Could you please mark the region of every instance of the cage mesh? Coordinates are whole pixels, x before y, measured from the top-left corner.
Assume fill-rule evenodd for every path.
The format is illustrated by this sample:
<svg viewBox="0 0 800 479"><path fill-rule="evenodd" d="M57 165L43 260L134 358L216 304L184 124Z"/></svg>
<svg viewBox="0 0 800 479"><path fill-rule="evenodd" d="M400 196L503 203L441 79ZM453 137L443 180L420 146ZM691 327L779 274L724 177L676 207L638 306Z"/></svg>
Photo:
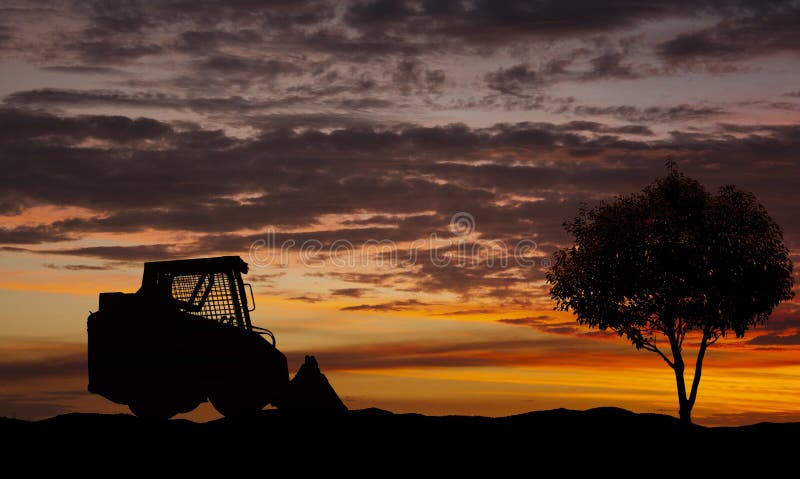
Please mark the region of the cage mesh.
<svg viewBox="0 0 800 479"><path fill-rule="evenodd" d="M200 274L177 275L172 278L172 296L176 299L196 307L200 306L199 311L186 309L187 313L237 325L236 308L231 292L231 285L227 274L220 273ZM207 290L208 296L202 301ZM210 289L208 283L212 283Z"/></svg>

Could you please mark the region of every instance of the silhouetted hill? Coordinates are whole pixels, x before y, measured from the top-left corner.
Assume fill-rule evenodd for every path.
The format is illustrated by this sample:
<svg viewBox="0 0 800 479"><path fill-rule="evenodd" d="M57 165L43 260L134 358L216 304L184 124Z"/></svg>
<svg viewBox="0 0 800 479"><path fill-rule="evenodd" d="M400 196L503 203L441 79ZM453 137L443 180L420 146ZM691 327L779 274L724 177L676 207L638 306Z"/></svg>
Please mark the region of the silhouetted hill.
<svg viewBox="0 0 800 479"><path fill-rule="evenodd" d="M710 428L684 425L675 418L656 414L636 414L619 408L599 408L582 411L558 409L497 418L474 416L427 416L419 414L394 414L374 407L329 417L311 417L268 410L247 420L221 419L200 424L183 419L149 423L130 415L66 414L39 421L0 418L0 437L12 439L4 452L19 450L56 451L94 460L113 461L126 460L133 468L149 461L181 467L202 468L206 465L241 467L263 460L295 467L331 467L337 470L370 472L371 464L383 464L374 473L418 467L475 472L484 468L513 471L521 467L534 471L542 460L551 467L556 459L563 470L628 470L629 475L643 465L653 467L678 460L701 461L701 468L717 471L769 457L772 467L781 462L780 450L792 445L800 430L800 423L771 424L765 423L750 426Z"/></svg>

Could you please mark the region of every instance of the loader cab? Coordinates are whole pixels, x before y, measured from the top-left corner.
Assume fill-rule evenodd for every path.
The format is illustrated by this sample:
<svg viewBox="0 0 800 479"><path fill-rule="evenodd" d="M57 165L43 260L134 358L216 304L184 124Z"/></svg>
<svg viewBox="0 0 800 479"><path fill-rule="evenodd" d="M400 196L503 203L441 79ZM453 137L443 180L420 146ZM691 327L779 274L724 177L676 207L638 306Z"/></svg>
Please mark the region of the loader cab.
<svg viewBox="0 0 800 479"><path fill-rule="evenodd" d="M138 294L167 302L188 314L216 321L250 331L262 332L261 328L254 327L251 322L249 313L256 309L251 285L243 282L242 275L247 273L249 265L237 256L221 256L223 257L151 262L145 263L142 284ZM247 290L251 293L248 299Z"/></svg>

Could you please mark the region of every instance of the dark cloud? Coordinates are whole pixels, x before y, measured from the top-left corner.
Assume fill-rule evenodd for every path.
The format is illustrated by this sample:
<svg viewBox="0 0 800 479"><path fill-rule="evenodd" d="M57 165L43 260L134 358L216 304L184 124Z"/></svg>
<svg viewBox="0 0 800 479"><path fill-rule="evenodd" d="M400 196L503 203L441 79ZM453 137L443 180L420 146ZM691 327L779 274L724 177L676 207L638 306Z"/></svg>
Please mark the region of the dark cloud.
<svg viewBox="0 0 800 479"><path fill-rule="evenodd" d="M387 108L394 106L394 102L387 100L375 98L359 98L357 99L348 99L338 100L334 102L337 107L342 109L351 110L376 109Z"/></svg>
<svg viewBox="0 0 800 479"><path fill-rule="evenodd" d="M579 82L613 79L633 79L645 75L653 75L654 71L637 71L636 67L626 61L626 54L621 51L607 51L595 56L591 56L582 59L584 64L580 65L575 64L577 60L592 54L592 50L583 48L575 50L542 63L537 66L529 63L523 63L507 67L502 67L485 75L485 80L488 88L504 94L517 95L529 95L531 91L535 91L558 82L568 81Z"/></svg>
<svg viewBox="0 0 800 479"><path fill-rule="evenodd" d="M74 57L91 65L122 64L155 58L172 62L186 60L205 71L274 76L287 73L287 65L270 64L266 56L291 51L294 59L321 54L343 61L364 62L391 59L400 74L401 84L407 83L402 69L426 56L465 52L482 54L527 43L580 39L590 42L648 22L671 18L721 17L733 19L719 27L724 33L709 34L717 44L729 37L757 38L757 33L784 31L786 38L771 40L768 44L789 45L795 5L788 1L760 2L717 0L698 2L683 0L630 2L623 0L613 0L600 3L582 0L565 3L554 0L536 1L422 1L389 0L340 2L315 0L291 2L282 1L265 3L208 1L198 5L181 2L127 2L121 6L54 3L34 17L30 11L12 14L8 24L16 20L28 21L67 18L80 28L57 30L50 41L36 40L42 57L55 58ZM627 77L638 75L615 51L595 51L591 71L596 77ZM425 67L410 75L434 92L444 82L446 71ZM763 17L768 19L762 27L756 22ZM245 58L262 58L253 62L243 62ZM0 35L8 36L8 27Z"/></svg>
<svg viewBox="0 0 800 479"><path fill-rule="evenodd" d="M359 247L371 239L409 242L436 233L441 239L454 237L447 224L453 214L463 210L474 215L481 240L502 240L512 246L521 239L534 239L542 255L568 240L560 224L575 214L580 205L638 189L663 172L664 158L674 156L692 174L713 187L732 182L755 192L786 230L787 242L795 245L800 234L794 213L800 132L797 125L757 125L725 124L677 129L666 136L655 136L645 123L617 124L581 120L558 124L540 122L502 123L490 126L390 124L362 120L349 122L337 115L261 115L262 133L240 138L193 124L116 116L51 114L8 108L0 110L0 204L6 212L18 214L33 206L76 206L89 211L82 216L0 229L0 243L10 245L39 245L34 252L115 261L137 261L219 253L244 254L269 226L277 230L275 241L296 240L295 250L304 240L315 239L326 245L343 238ZM520 300L539 287L543 269L514 266L495 268L482 261L449 268L437 268L428 260L413 267L370 276L348 273L334 279L374 286L386 286L411 292L454 292L462 296L481 295L497 300ZM59 248L52 243L99 233L129 233L144 231L174 232L182 240L134 245L84 245ZM703 106L682 105L678 107L621 107L596 114L625 115L639 120L670 119L675 122L718 113ZM350 310L390 310L403 304L352 305ZM338 225L319 226L333 215L343 219ZM417 251L422 256L431 254L427 247ZM410 256L406 249L397 251L402 258ZM450 247L441 252L462 254Z"/></svg>
<svg viewBox="0 0 800 479"><path fill-rule="evenodd" d="M510 318L505 318L497 320L497 322L507 324L527 326L538 326L546 323L546 321L552 319L546 315L541 315L534 317Z"/></svg>
<svg viewBox="0 0 800 479"><path fill-rule="evenodd" d="M100 271L114 269L114 265L97 265L75 264L65 264L63 265L50 263L46 263L42 266L48 269L62 270L73 271Z"/></svg>
<svg viewBox="0 0 800 479"><path fill-rule="evenodd" d="M369 288L341 288L330 290L332 296L350 297L357 298L361 297L368 292L373 291Z"/></svg>
<svg viewBox="0 0 800 479"><path fill-rule="evenodd" d="M429 93L441 93L444 86L447 80L447 76L444 70L440 69L435 69L433 70L426 70L424 76L424 80L421 81L427 89Z"/></svg>
<svg viewBox="0 0 800 479"><path fill-rule="evenodd" d="M251 274L253 273L247 275L247 280L254 282L271 282L275 279L286 275L286 272L277 272L275 273L271 273Z"/></svg>
<svg viewBox="0 0 800 479"><path fill-rule="evenodd" d="M612 133L649 136L654 134L652 130L648 127L644 125L624 125L617 127L612 127L608 132Z"/></svg>
<svg viewBox="0 0 800 479"><path fill-rule="evenodd" d="M29 394L4 394L0 393L0 417L7 418L20 418L33 419L51 417L61 414L72 412L72 408L63 404L51 397L33 397Z"/></svg>
<svg viewBox="0 0 800 479"><path fill-rule="evenodd" d="M536 69L526 64L520 64L505 68L501 68L493 72L488 73L485 78L487 85L490 89L496 90L502 93L515 95L519 94L526 89L532 87L540 87L544 85L546 81Z"/></svg>
<svg viewBox="0 0 800 479"><path fill-rule="evenodd" d="M302 72L302 68L291 62L274 59L263 59L223 54L219 54L202 59L194 64L194 68L198 73L224 75L225 78L235 81L243 77L249 77L267 81L282 75L296 75Z"/></svg>
<svg viewBox="0 0 800 479"><path fill-rule="evenodd" d="M398 300L384 303L374 304L365 304L349 306L340 308L341 311L376 311L380 312L399 311L429 306L429 303L425 303L415 299L410 299L408 300Z"/></svg>
<svg viewBox="0 0 800 479"><path fill-rule="evenodd" d="M277 71L267 72L245 70L236 73L228 74L213 71L199 72L195 75L170 80L169 93L159 90L115 90L100 89L82 90L49 88L14 92L4 98L4 103L9 106L48 109L53 107L72 108L108 107L159 110L170 109L195 112L207 115L227 114L229 124L250 128L264 126L261 121L280 122L282 127L300 126L305 128L321 126L316 122L300 123L301 119L337 119L336 126L362 124L366 120L352 114L352 110L373 110L400 107L395 101L384 98L365 96L373 87L370 80L363 77L343 78L323 87L305 83L291 84L285 90L268 95L253 96L232 95L225 87L235 90L252 82L262 81L273 75L283 75ZM285 109L312 106L324 109L335 108L345 112L288 113ZM424 89L438 87L422 81L417 87ZM175 90L189 92L184 96L173 94ZM269 114L268 110L276 110L281 112ZM250 115L242 118L242 112Z"/></svg>
<svg viewBox="0 0 800 479"><path fill-rule="evenodd" d="M800 304L794 301L781 304L773 313L765 325L754 329L751 333L753 336L746 344L757 346L796 346L800 345L800 334L797 329L800 328ZM792 255L792 260L797 264L797 255ZM797 282L797 272L795 272L795 282Z"/></svg>
<svg viewBox="0 0 800 479"><path fill-rule="evenodd" d="M662 55L674 61L690 59L705 56L726 59L740 58L741 54L738 47L734 45L717 42L710 38L711 32L707 31L700 31L687 34L683 34L661 45L660 51Z"/></svg>
<svg viewBox="0 0 800 479"><path fill-rule="evenodd" d="M0 50L12 39L11 30L7 26L0 24Z"/></svg>
<svg viewBox="0 0 800 479"><path fill-rule="evenodd" d="M123 144L149 140L157 140L166 139L176 133L169 125L153 119L145 118L133 119L121 116L112 116L90 115L74 117L61 117L22 110L0 108L0 142L6 145L23 140L36 141L39 146L51 142L57 143L62 142L75 143L90 138Z"/></svg>
<svg viewBox="0 0 800 479"><path fill-rule="evenodd" d="M444 341L428 340L420 340L405 342L370 344L351 344L341 347L315 351L315 355L327 370L335 371L342 370L356 371L360 370L393 369L415 367L468 367L538 365L555 363L560 365L579 364L584 361L585 355L575 354L578 350L574 345L574 341L557 337L516 339L488 339L476 341L459 341L451 337ZM290 363L302 362L304 352L287 351ZM604 353L596 353L591 357L594 362L600 357L604 357ZM646 357L645 354L633 357Z"/></svg>
<svg viewBox="0 0 800 479"><path fill-rule="evenodd" d="M26 106L128 106L158 108L170 107L175 104L177 99L163 95L153 94L140 94L109 90L72 90L47 88L35 90L19 91L5 97L4 101L7 105Z"/></svg>
<svg viewBox="0 0 800 479"><path fill-rule="evenodd" d="M81 351L54 357L49 357L38 359L7 361L0 361L0 383L7 383L34 379L58 377L76 377L85 375L87 366L86 351Z"/></svg>
<svg viewBox="0 0 800 479"><path fill-rule="evenodd" d="M80 59L88 63L111 64L123 64L149 56L153 56L165 53L165 49L160 45L152 43L141 43L137 40L124 41L120 40L112 40L107 38L100 40L79 40L64 46L67 50L77 53Z"/></svg>
<svg viewBox="0 0 800 479"><path fill-rule="evenodd" d="M639 73L635 71L633 66L624 62L626 56L619 52L608 52L591 59L591 69L582 75L582 80L611 79L631 79L639 77Z"/></svg>
<svg viewBox="0 0 800 479"><path fill-rule="evenodd" d="M210 52L217 51L220 47L233 46L249 46L259 44L263 41L263 37L261 33L254 29L244 29L231 31L212 29L204 30L188 30L180 33L177 40L176 49L182 52L189 53L200 56L204 56Z"/></svg>
<svg viewBox="0 0 800 479"><path fill-rule="evenodd" d="M55 89L41 89L16 92L5 97L4 104L20 107L39 107L44 108L53 106L60 107L117 107L188 110L204 113L237 112L245 112L268 109L276 105L274 102L249 100L239 96L221 97L198 97L184 98L162 93L146 92L127 92L119 90L77 90Z"/></svg>
<svg viewBox="0 0 800 479"><path fill-rule="evenodd" d="M100 246L75 248L52 250L37 250L37 252L42 252L57 255L77 256L128 262L143 262L148 261L172 259L189 256L195 254L187 250L181 250L170 244L149 244L147 245L123 246Z"/></svg>
<svg viewBox="0 0 800 479"><path fill-rule="evenodd" d="M555 129L562 131L589 132L600 133L626 134L633 135L652 136L654 133L648 126L639 124L632 124L617 126L612 126L596 122L581 120L583 121L572 121L561 125L555 126ZM545 128L553 128L554 125L541 124Z"/></svg>
<svg viewBox="0 0 800 479"><path fill-rule="evenodd" d="M683 104L674 106L661 106L641 107L628 105L610 106L606 107L579 105L573 108L573 114L596 116L610 116L633 122L650 122L654 123L665 122L677 122L704 119L722 116L728 112L724 109L716 106L701 106Z"/></svg>
<svg viewBox="0 0 800 479"><path fill-rule="evenodd" d="M26 253L34 251L28 248L4 246L0 246L0 251L10 252L17 253Z"/></svg>
<svg viewBox="0 0 800 479"><path fill-rule="evenodd" d="M707 0L700 3L684 0L630 2L623 0L598 3L581 0L575 2L541 1L416 2L393 0L339 2L319 0L290 2L282 1L265 3L212 1L193 6L184 2L127 2L121 6L53 2L36 14L11 12L0 28L0 48L17 48L12 54L47 71L92 76L103 75L106 90L21 92L7 100L14 105L81 107L169 108L192 111L241 129L253 128L241 112L260 114L268 110L320 111L395 116L402 110L429 109L556 109L555 101L540 90L560 82L629 79L694 71L709 73L734 72L733 67L707 62L707 69L675 66L682 47L666 43L659 48L667 62L652 53L652 38L636 30L646 22L674 19L680 34L709 37L708 43L727 45L734 39L749 46L743 49L736 43L716 49L758 52L757 30L769 30L775 38L764 51L796 44L791 27L797 7L782 1L761 5L746 1ZM486 84L474 97L463 94L463 73L448 58L464 64L467 55L486 60L495 55L511 64L476 72ZM681 31L680 19L701 17L720 21L716 33ZM32 24L31 28L13 30L23 35L25 41L10 41L11 24ZM52 33L44 37L34 34L46 28Z"/></svg>
<svg viewBox="0 0 800 479"><path fill-rule="evenodd" d="M358 129L368 129L376 126L376 122L352 112L346 113L284 113L262 114L248 116L245 120L247 124L264 132L285 132L291 130L311 129L315 130L353 128ZM368 99L367 105L360 104L360 100L353 100L356 104L347 108L360 109L378 107Z"/></svg>
<svg viewBox="0 0 800 479"><path fill-rule="evenodd" d="M108 75L116 75L123 74L124 71L116 68L88 65L54 65L50 66L42 67L42 70L61 73L77 74Z"/></svg>
<svg viewBox="0 0 800 479"><path fill-rule="evenodd" d="M33 244L52 243L72 240L76 238L61 232L49 225L37 225L32 226L0 227L0 244Z"/></svg>
<svg viewBox="0 0 800 479"><path fill-rule="evenodd" d="M683 154L718 150L789 155L798 142L791 128L762 129L762 133L741 139L675 133L672 140L632 141L615 135L646 135L651 132L643 125L612 126L586 121L557 125L536 123L502 124L483 129L472 129L459 125L440 127L410 127L400 130L346 128L327 133L311 130L300 133L277 131L257 140L234 140L219 132L200 130L178 131L171 125L145 119L133 120L121 117L63 117L7 111L4 163L15 173L5 178L2 191L12 210L13 200L75 205L116 212L92 217L59 220L48 233L99 231L134 231L146 228L219 232L270 225L310 225L319 215L347 213L360 209L386 215L417 213L434 207L442 214L436 221L443 225L448 212L468 208L485 216L503 218L509 234L525 216L546 214L546 209L564 202L564 188L580 191L591 181L593 191L615 192L626 189L626 185L647 182L649 174L633 161L632 169L560 166L450 163L448 158L481 158L483 154L499 149L550 153L563 152L581 157L612 151L641 156L654 149ZM120 153L73 146L76 142L91 138L110 140L123 144L139 141L164 141L168 150L135 149ZM499 194L523 193L533 188L548 201L504 207L490 206ZM704 113L687 108L633 111L637 115L672 115L673 119ZM430 223L426 225L396 224L403 231L423 233ZM399 239L392 228L361 232ZM53 142L61 137L67 145L51 144L42 156L41 138ZM304 183L315 195L280 186ZM204 202L189 201L199 189L204 192ZM249 192L247 201L232 200L229 196ZM222 158L233 167L220 170L217 166ZM562 193L551 198L546 191L558 187ZM19 230L18 235L46 232L41 230ZM359 197L358 205L349 199Z"/></svg>
<svg viewBox="0 0 800 479"><path fill-rule="evenodd" d="M440 92L446 80L446 75L444 71L440 69L433 70L425 69L423 65L420 61L412 59L401 59L389 73L393 83L403 95L407 95L411 93L415 93L419 94Z"/></svg>
<svg viewBox="0 0 800 479"><path fill-rule="evenodd" d="M397 22L400 23L404 22L415 14L414 10L405 1L389 0L376 0L355 3L348 8L345 19L353 26L368 25L384 25Z"/></svg>
<svg viewBox="0 0 800 479"><path fill-rule="evenodd" d="M540 331L555 334L577 334L579 331L575 322L563 322L553 323L551 318L545 315L540 316L516 318L506 318L497 320L497 322L513 325L531 327Z"/></svg>
<svg viewBox="0 0 800 479"><path fill-rule="evenodd" d="M376 286L385 286L390 287L396 284L397 276L391 272L381 273L347 272L341 272L333 271L325 273L306 273L305 275L309 277L327 277L346 282L353 283L368 284Z"/></svg>
<svg viewBox="0 0 800 479"><path fill-rule="evenodd" d="M527 1L433 1L413 2L397 0L354 1L345 3L315 0L293 2L281 1L265 3L212 1L189 5L184 2L150 2L145 5L133 2L113 7L100 3L56 13L78 17L86 27L77 32L87 40L129 40L162 33L170 27L183 27L173 45L176 50L197 55L225 48L261 46L267 42L286 47L304 46L310 50L356 56L411 52L494 48L526 40L559 39L569 37L594 37L650 21L671 17L695 17L701 15L735 14L745 18L776 10L748 1L709 0L700 3L684 0L630 2L622 0L601 2L581 1L567 3L549 0L532 3ZM770 2L770 7L785 2Z"/></svg>
<svg viewBox="0 0 800 479"><path fill-rule="evenodd" d="M525 38L556 38L568 36L592 35L614 31L622 27L630 27L642 21L674 16L685 16L692 12L712 12L721 8L740 8L746 11L759 10L749 2L704 2L699 5L695 2L676 0L665 2L646 2L608 1L600 3L588 1L564 2L549 0L532 3L527 1L514 1L498 2L487 0L472 2L461 2L455 1L411 3L400 0L378 0L363 2L356 2L349 7L344 19L350 27L361 31L382 32L398 37L422 35L436 39L488 45L508 43Z"/></svg>
<svg viewBox="0 0 800 479"><path fill-rule="evenodd" d="M311 303L316 303L320 302L325 301L325 298L319 296L301 295L302 296L297 296L288 298L288 299L293 300Z"/></svg>
<svg viewBox="0 0 800 479"><path fill-rule="evenodd" d="M150 18L146 6L139 2L128 2L118 5L113 5L100 1L91 1L79 6L85 13L91 26L91 33L110 32L137 33L146 27L152 26L160 20L157 18Z"/></svg>
<svg viewBox="0 0 800 479"><path fill-rule="evenodd" d="M773 110L796 111L800 111L800 103L779 101L753 100L738 103L739 106L764 108Z"/></svg>
<svg viewBox="0 0 800 479"><path fill-rule="evenodd" d="M500 310L489 308L477 308L479 309L462 310L458 310L435 314L434 316L458 316L479 315L496 313Z"/></svg>
<svg viewBox="0 0 800 479"><path fill-rule="evenodd" d="M795 333L795 334L782 335L768 334L757 336L747 342L747 344L761 346L800 346L800 334Z"/></svg>
<svg viewBox="0 0 800 479"><path fill-rule="evenodd" d="M766 55L783 52L800 53L800 6L795 2L776 2L762 4L749 15L725 18L712 27L678 35L674 38L660 45L659 52L668 60L674 62L683 62L709 59L719 61L731 61L759 55Z"/></svg>
<svg viewBox="0 0 800 479"><path fill-rule="evenodd" d="M528 266L518 266L513 258L504 267L499 258L494 258L493 263L483 260L469 253L465 258L454 260L444 266L440 262L432 260L422 261L413 272L414 278L413 286L408 289L418 292L456 292L464 299L473 299L484 295L500 299L506 297L510 298L522 294L531 295L535 289L531 283L543 277L543 271L539 268ZM442 257L445 252L441 252L435 257Z"/></svg>
<svg viewBox="0 0 800 479"><path fill-rule="evenodd" d="M608 331L591 331L586 327L579 326L576 321L554 321L554 319L546 315L541 315L533 317L507 318L497 320L497 322L513 325L530 327L542 332L554 334L567 335L596 336L594 337L617 337L616 333Z"/></svg>

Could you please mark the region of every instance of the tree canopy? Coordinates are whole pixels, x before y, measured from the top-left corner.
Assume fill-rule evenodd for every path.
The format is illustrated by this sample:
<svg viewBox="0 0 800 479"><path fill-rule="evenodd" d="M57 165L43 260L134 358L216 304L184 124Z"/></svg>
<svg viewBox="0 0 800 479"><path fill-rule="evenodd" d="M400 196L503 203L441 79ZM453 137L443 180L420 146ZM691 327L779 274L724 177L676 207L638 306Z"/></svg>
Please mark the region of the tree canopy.
<svg viewBox="0 0 800 479"><path fill-rule="evenodd" d="M611 329L631 341L636 348L656 352L675 371L682 419L688 420L696 398L704 354L708 346L731 333L741 338L750 327L765 322L778 303L793 298L792 264L779 227L753 195L731 186L721 187L716 195L709 193L699 182L685 176L670 162L668 174L644 188L640 193L624 196L594 208L582 207L575 218L563 225L575 238L575 245L556 252L554 264L547 275L557 310L573 311L579 323L605 330ZM683 346L687 335L695 331L700 342L691 392L687 395L684 380Z"/></svg>

